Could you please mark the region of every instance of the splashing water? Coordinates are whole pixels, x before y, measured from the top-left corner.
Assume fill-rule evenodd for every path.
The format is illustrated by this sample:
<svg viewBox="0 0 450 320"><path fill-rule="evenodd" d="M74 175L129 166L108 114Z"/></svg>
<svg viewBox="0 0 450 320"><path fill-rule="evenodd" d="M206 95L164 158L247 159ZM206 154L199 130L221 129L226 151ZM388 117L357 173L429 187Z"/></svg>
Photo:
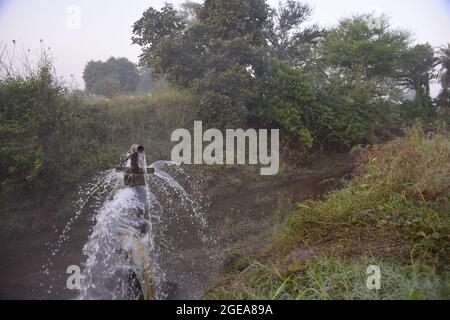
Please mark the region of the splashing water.
<svg viewBox="0 0 450 320"><path fill-rule="evenodd" d="M50 259L43 268L47 271L52 266L51 258L57 254L64 243L70 240L68 234L73 224L88 206L93 209L95 224L83 250L86 260L82 267L81 288L78 299L182 299L198 297L202 291L202 285L207 277L206 267L210 258L206 249L208 243L214 242L207 234L207 222L201 206L189 193L175 177L183 177L190 184L192 180L181 167L170 161L158 161L151 165L155 170L154 174L145 176L145 186L127 187L123 185L123 173L112 170L104 172L85 188L79 191L79 199L75 204L75 215L70 219L57 242L50 247ZM139 165L143 168L148 167L143 153L139 158Z"/></svg>
<svg viewBox="0 0 450 320"><path fill-rule="evenodd" d="M105 203L96 217L97 223L88 241L83 250L84 254L88 257L85 266L82 279L82 289L80 298L89 299L135 299L144 298L144 294L152 284L145 283L144 274L136 270L144 271L148 268L149 258L148 251L152 244L147 232L148 226L148 219L144 216L147 211L146 205L146 189L141 187L125 188L118 191L111 200Z"/></svg>
<svg viewBox="0 0 450 320"><path fill-rule="evenodd" d="M114 170L108 170L101 173L83 187L80 187L76 196L76 200L68 211L73 212L72 216L68 221L60 233L57 241L48 244L49 256L42 268L44 274L48 276L51 275L49 270L53 267L53 260L57 254L61 251L63 245L67 243L70 239L69 235L75 222L78 221L83 212L87 209L97 212L105 200L111 196L119 187L123 186L123 178ZM47 292L51 293L53 288L51 285ZM50 280L54 282L56 278L52 277ZM57 231L55 227L53 228Z"/></svg>

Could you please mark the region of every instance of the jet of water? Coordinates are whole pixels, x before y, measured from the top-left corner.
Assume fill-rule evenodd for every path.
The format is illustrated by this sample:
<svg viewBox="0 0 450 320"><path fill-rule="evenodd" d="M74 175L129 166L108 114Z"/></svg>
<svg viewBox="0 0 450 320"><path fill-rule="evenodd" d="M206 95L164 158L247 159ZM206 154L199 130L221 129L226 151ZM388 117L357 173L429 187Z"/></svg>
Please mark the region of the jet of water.
<svg viewBox="0 0 450 320"><path fill-rule="evenodd" d="M128 187L121 185L115 188L110 197L106 198L95 214L95 226L83 250L86 260L83 267L79 299L149 299L192 298L200 295L204 275L202 271L207 254L204 245L207 240L207 223L201 207L188 193L178 181L162 168L170 168L180 175L185 174L178 165L168 161L158 161L151 165L155 170L154 175L146 175L146 186ZM147 164L144 153L139 159L140 166L146 168Z"/></svg>

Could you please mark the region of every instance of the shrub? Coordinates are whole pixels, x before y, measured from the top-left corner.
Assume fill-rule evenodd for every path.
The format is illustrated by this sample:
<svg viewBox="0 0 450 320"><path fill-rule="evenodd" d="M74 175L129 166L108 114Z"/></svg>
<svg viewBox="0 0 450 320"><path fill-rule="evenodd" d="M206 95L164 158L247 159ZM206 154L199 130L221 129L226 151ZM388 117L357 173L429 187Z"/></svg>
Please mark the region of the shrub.
<svg viewBox="0 0 450 320"><path fill-rule="evenodd" d="M313 95L311 82L308 76L300 70L295 69L283 63L275 65L268 83L267 101L263 101L263 107L256 110L256 115L259 122L266 125L270 125L278 127L282 129L285 135L285 139L293 139L300 142L305 149L311 148L314 142L313 132L316 122L316 116L313 104Z"/></svg>

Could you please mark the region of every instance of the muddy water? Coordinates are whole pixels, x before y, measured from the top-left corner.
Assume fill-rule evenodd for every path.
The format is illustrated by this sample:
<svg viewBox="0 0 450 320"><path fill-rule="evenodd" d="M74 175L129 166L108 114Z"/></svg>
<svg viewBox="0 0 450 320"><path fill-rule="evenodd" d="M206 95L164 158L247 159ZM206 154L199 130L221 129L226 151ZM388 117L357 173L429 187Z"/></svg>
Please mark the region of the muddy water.
<svg viewBox="0 0 450 320"><path fill-rule="evenodd" d="M233 248L242 244L247 247L263 245L269 234L296 202L302 199L319 197L333 186L329 179L340 179L351 172L351 166L344 166L328 172L317 174L312 173L289 182L276 185L268 185L255 188L249 187L236 193L214 197L206 211L210 232L215 234L217 246L209 248L211 253L206 257L200 244L187 244L183 249L183 269L184 285L178 288L177 294L168 298L195 297L201 295L204 286L223 265L223 261ZM66 289L66 268L70 265L81 265L85 259L82 253L82 248L86 243L93 227L92 214L87 213L74 223L69 233L70 241L61 247L59 254L55 256L49 271L52 277L45 276L41 268L48 257L48 244L58 240L58 233L52 230L48 230L28 235L15 240L3 239L0 249L0 298L7 299L72 299L78 296L79 292ZM177 233L176 221L173 221L173 233Z"/></svg>

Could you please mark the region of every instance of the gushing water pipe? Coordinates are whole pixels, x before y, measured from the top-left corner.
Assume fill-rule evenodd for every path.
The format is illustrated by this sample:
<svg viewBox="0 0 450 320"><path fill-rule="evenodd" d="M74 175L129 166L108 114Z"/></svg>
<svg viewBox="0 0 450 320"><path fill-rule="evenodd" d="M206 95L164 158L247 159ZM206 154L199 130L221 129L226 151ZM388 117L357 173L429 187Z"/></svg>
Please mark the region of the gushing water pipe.
<svg viewBox="0 0 450 320"><path fill-rule="evenodd" d="M134 173L141 173L142 170L141 169L139 165L139 154L143 154L144 152L144 147L141 145L135 144L133 145L132 145L129 152L130 156L131 164L131 169L133 172Z"/></svg>
<svg viewBox="0 0 450 320"><path fill-rule="evenodd" d="M144 146L137 144L133 144L130 149L123 162L126 162L129 158L130 162L130 167L127 167L122 164L115 169L118 171L124 172L124 185L132 187L141 186L145 186L145 174L154 174L154 168L149 167L145 168L141 168L139 164L139 155L144 153Z"/></svg>
<svg viewBox="0 0 450 320"><path fill-rule="evenodd" d="M146 182L145 175L154 173L154 168L150 167L141 167L142 163L139 158L144 156L144 146L137 144L133 144L126 155L122 157L120 166L116 168L117 171L124 172L124 184L125 186L134 188L138 201L144 206L137 208L133 208L127 209L126 213L137 218L136 231L143 236L148 232L149 224L149 219L147 211L145 210L147 199ZM128 276L128 296L138 299L143 299L147 295L153 299L154 293L147 292L149 288L153 291L153 283L146 287L142 284L137 276L139 271L136 269L134 270L130 270ZM132 260L136 258L129 246L129 241L134 241L137 239L130 237L125 233L120 236L123 237L123 245L116 250L122 253L125 258ZM134 243L136 247L140 245L138 241ZM130 160L130 165L126 166L127 161ZM139 254L142 260L143 259L142 254Z"/></svg>

